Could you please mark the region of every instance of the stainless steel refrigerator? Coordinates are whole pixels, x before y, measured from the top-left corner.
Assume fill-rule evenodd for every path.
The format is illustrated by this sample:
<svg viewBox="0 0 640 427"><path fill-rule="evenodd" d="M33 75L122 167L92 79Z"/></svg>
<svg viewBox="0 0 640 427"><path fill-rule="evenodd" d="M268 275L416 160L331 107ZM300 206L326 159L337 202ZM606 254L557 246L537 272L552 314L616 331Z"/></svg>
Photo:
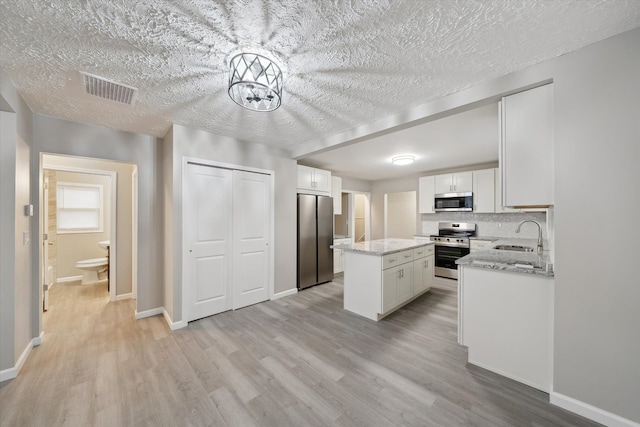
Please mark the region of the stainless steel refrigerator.
<svg viewBox="0 0 640 427"><path fill-rule="evenodd" d="M333 280L333 251L330 247L333 243L333 201L332 197L301 194L298 194L297 207L298 216L297 227L298 249L297 264L298 288L302 289Z"/></svg>

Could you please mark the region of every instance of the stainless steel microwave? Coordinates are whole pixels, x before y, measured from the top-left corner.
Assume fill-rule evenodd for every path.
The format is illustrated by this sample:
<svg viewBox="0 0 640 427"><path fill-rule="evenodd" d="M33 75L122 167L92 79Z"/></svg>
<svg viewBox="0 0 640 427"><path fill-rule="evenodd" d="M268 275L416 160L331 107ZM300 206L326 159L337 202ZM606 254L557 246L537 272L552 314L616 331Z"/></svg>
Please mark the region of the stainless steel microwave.
<svg viewBox="0 0 640 427"><path fill-rule="evenodd" d="M464 192L462 193L447 193L435 194L434 205L434 210L437 212L469 212L473 210L473 192Z"/></svg>

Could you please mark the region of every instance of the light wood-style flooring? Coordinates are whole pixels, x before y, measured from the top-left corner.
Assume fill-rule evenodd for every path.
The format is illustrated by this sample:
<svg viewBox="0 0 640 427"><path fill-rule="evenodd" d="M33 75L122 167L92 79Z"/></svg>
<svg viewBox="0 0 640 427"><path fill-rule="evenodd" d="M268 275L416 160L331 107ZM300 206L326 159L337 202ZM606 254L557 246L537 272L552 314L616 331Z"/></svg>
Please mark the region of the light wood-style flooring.
<svg viewBox="0 0 640 427"><path fill-rule="evenodd" d="M597 424L548 404L548 395L466 363L466 349L456 343L456 291L449 289L434 289L383 320L376 323L342 310L341 279L283 298L189 323L188 328L171 332L161 316L135 321L133 300L109 303L106 285L57 284L50 292L50 310L44 314L44 343L33 350L17 379L0 384L0 426L9 426L328 426L461 426L588 426Z"/></svg>

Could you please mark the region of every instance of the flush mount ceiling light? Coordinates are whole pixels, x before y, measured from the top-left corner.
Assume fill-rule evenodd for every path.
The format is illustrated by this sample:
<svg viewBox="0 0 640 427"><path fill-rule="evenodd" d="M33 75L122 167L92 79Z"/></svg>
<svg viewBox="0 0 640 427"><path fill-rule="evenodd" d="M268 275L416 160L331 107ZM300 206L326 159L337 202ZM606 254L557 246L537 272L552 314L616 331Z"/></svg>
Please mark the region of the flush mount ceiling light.
<svg viewBox="0 0 640 427"><path fill-rule="evenodd" d="M272 111L278 108L281 104L283 77L279 66L266 57L251 53L242 53L233 57L230 62L229 88L228 92L231 99L239 105L253 111Z"/></svg>
<svg viewBox="0 0 640 427"><path fill-rule="evenodd" d="M415 156L411 155L399 155L401 156L396 156L391 159L391 162L395 165L407 165L413 163L415 160Z"/></svg>

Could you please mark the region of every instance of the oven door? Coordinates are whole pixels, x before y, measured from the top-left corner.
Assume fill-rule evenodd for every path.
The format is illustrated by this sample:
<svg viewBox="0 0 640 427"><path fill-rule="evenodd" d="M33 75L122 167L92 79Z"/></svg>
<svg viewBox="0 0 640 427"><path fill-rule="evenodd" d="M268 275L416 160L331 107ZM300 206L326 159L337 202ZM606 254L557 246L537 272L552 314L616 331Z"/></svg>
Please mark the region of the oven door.
<svg viewBox="0 0 640 427"><path fill-rule="evenodd" d="M457 266L455 262L456 260L469 254L470 250L468 247L458 247L444 246L436 244L435 247L435 268L434 270L435 276L456 279L458 278L458 273Z"/></svg>

